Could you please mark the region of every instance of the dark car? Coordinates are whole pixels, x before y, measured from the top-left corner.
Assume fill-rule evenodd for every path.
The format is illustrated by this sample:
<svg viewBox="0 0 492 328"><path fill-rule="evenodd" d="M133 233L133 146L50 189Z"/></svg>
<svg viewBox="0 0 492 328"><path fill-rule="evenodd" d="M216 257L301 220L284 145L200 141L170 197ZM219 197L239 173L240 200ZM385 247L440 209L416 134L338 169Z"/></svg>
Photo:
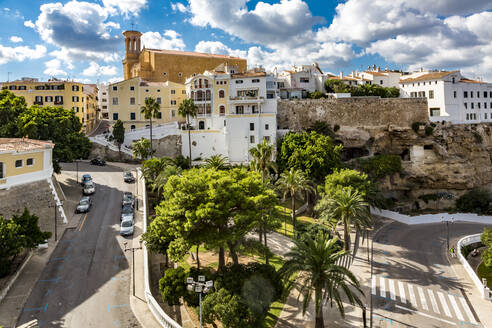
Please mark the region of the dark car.
<svg viewBox="0 0 492 328"><path fill-rule="evenodd" d="M132 219L133 220L134 211L132 206L130 205L125 205L124 207L123 205L121 212L120 221L128 219Z"/></svg>
<svg viewBox="0 0 492 328"><path fill-rule="evenodd" d="M93 180L92 179L92 178L90 174L85 174L82 176L81 185L84 186L85 186L86 183Z"/></svg>
<svg viewBox="0 0 492 328"><path fill-rule="evenodd" d="M128 205L133 207L134 205L134 198L132 193L130 192L124 192L123 197L122 203L122 207L126 206Z"/></svg>
<svg viewBox="0 0 492 328"><path fill-rule="evenodd" d="M106 164L105 160L104 160L100 158L95 158L91 160L91 164L94 165L101 166L105 166Z"/></svg>
<svg viewBox="0 0 492 328"><path fill-rule="evenodd" d="M136 182L135 181L135 179L132 173L133 172L126 171L128 172L124 172L124 181L128 183Z"/></svg>

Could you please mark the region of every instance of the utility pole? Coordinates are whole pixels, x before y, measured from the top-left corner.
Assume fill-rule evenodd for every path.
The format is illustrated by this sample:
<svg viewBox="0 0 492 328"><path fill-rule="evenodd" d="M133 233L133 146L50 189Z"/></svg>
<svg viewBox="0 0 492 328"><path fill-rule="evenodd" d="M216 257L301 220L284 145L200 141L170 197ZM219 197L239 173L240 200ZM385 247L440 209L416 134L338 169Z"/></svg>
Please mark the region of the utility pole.
<svg viewBox="0 0 492 328"><path fill-rule="evenodd" d="M135 184L136 182L136 195L135 199L136 205L136 210L138 211L138 183L139 183L138 176L138 171L139 170L135 169L136 175Z"/></svg>
<svg viewBox="0 0 492 328"><path fill-rule="evenodd" d="M140 246L141 247L135 247L127 248L127 242L124 242L124 247L125 245L124 251L132 251L132 262L133 280L133 295L135 298L135 270L134 255L134 251L142 249L142 240L139 240Z"/></svg>

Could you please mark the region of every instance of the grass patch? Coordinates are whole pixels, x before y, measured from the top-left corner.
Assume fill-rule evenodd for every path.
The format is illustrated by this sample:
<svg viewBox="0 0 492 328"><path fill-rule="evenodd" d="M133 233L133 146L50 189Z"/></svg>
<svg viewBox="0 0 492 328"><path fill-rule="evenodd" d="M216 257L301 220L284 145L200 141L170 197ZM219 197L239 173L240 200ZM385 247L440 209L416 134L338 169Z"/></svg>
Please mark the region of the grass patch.
<svg viewBox="0 0 492 328"><path fill-rule="evenodd" d="M293 232L294 232L292 223L291 214L291 208L279 207L280 211L282 214L281 221L281 225L276 231L276 232L284 235L290 238L293 238ZM296 218L297 224L299 230L304 230L303 226L318 222L314 218L306 216L301 215Z"/></svg>
<svg viewBox="0 0 492 328"><path fill-rule="evenodd" d="M487 286L492 289L492 267L488 267L482 262L479 266L477 270L477 273L480 279L485 278L487 279Z"/></svg>

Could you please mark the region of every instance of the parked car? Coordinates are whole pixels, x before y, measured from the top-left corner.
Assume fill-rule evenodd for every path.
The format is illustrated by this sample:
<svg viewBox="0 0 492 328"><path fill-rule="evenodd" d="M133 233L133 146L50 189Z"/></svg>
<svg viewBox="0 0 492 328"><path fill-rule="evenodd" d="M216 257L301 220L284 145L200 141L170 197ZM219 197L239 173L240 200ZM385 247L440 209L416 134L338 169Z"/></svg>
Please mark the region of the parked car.
<svg viewBox="0 0 492 328"><path fill-rule="evenodd" d="M87 213L89 210L92 204L91 198L89 196L86 196L82 197L78 204L76 208L76 213Z"/></svg>
<svg viewBox="0 0 492 328"><path fill-rule="evenodd" d="M120 221L122 221L129 218L133 219L134 214L133 207L129 205L127 205L122 207Z"/></svg>
<svg viewBox="0 0 492 328"><path fill-rule="evenodd" d="M94 182L92 181L86 182L83 188L83 194L86 195L91 195L95 193L95 191L96 187Z"/></svg>
<svg viewBox="0 0 492 328"><path fill-rule="evenodd" d="M95 158L91 160L91 164L94 165L101 166L105 166L106 164L105 160L104 160L100 158Z"/></svg>
<svg viewBox="0 0 492 328"><path fill-rule="evenodd" d="M133 219L126 219L122 221L120 225L120 234L123 236L129 235L133 235L134 231L134 223Z"/></svg>
<svg viewBox="0 0 492 328"><path fill-rule="evenodd" d="M92 183L92 178L90 174L85 174L82 176L81 185L84 186L87 182L91 181Z"/></svg>
<svg viewBox="0 0 492 328"><path fill-rule="evenodd" d="M133 207L134 205L134 198L132 193L130 192L124 192L123 197L122 203L122 207L128 205Z"/></svg>
<svg viewBox="0 0 492 328"><path fill-rule="evenodd" d="M128 183L136 182L135 181L135 179L132 173L133 172L126 171L128 172L124 172L124 181Z"/></svg>

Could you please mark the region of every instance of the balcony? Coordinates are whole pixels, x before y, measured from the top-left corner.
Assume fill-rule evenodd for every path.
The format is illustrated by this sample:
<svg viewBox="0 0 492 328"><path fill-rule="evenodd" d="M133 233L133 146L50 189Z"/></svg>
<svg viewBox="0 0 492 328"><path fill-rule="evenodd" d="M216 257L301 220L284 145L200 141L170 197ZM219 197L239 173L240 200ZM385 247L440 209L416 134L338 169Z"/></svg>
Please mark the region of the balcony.
<svg viewBox="0 0 492 328"><path fill-rule="evenodd" d="M234 97L230 96L229 99L231 103L263 103L264 101L264 97L260 96L261 97L255 96L238 96Z"/></svg>

